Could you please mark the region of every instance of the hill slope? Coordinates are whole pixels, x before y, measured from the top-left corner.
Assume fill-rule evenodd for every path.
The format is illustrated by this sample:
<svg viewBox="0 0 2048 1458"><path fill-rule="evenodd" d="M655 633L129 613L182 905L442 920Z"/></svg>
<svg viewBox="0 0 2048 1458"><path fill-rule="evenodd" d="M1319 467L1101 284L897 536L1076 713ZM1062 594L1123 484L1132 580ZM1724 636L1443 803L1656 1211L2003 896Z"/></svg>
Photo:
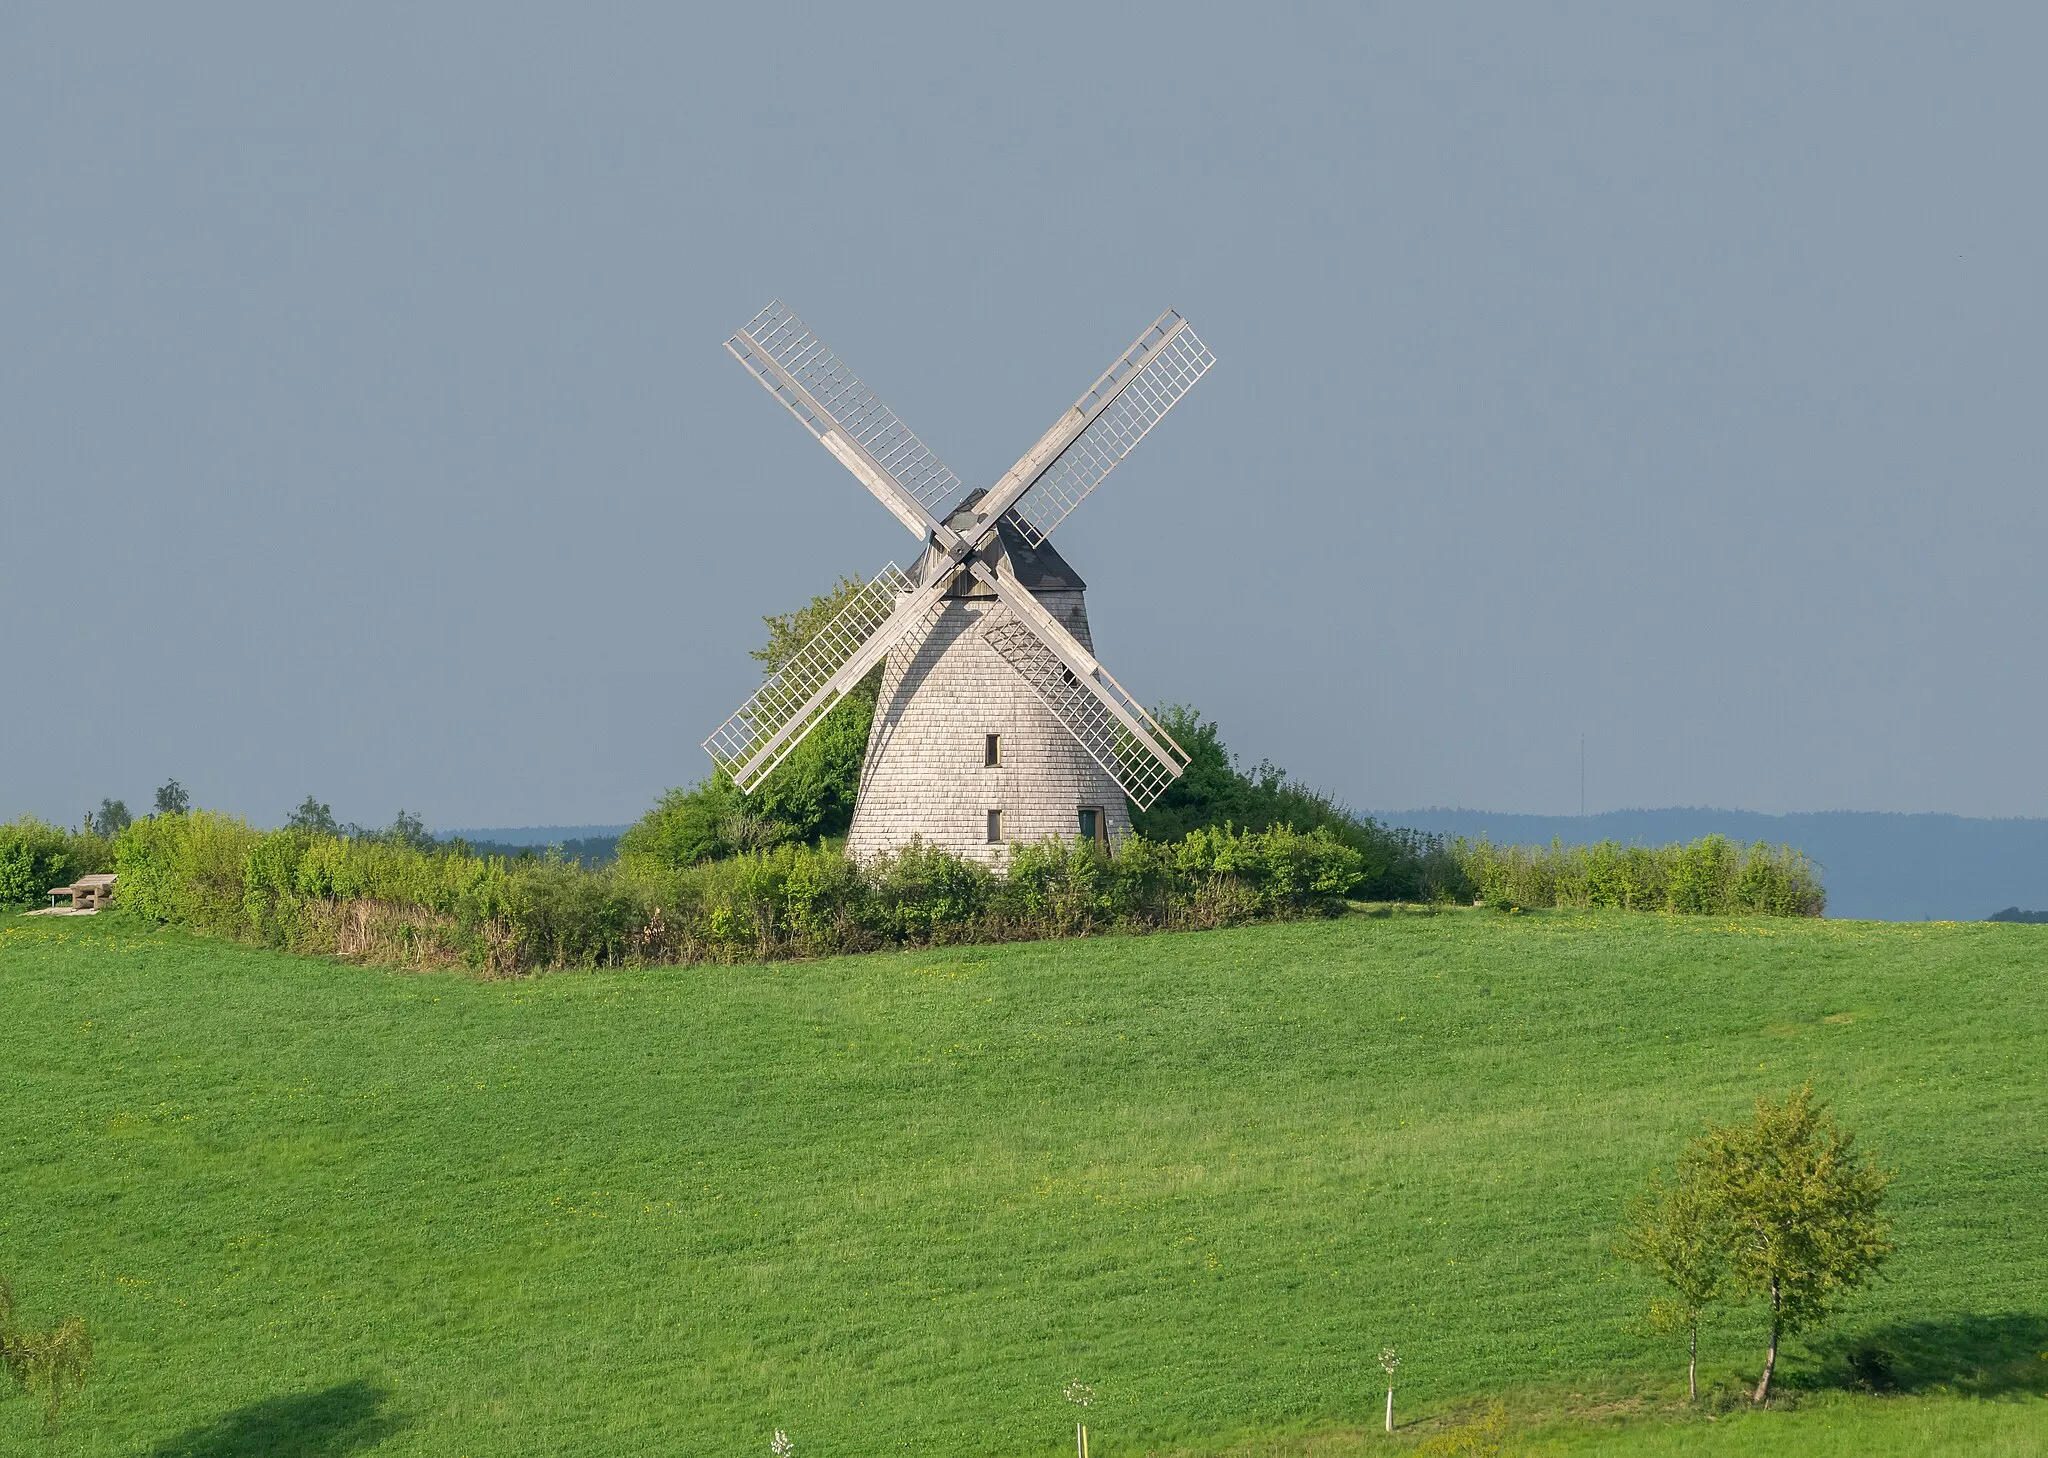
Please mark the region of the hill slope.
<svg viewBox="0 0 2048 1458"><path fill-rule="evenodd" d="M1674 1349L1634 1331L1642 1290L1604 1249L1620 1198L1700 1123L1811 1075L1900 1174L1896 1278L1863 1300L1835 1334L1892 1346L1903 1385L2032 1397L1954 1417L2038 1452L2048 1332L2048 1115L2040 929L1462 913L1185 935L963 949L779 967L559 976L520 984L390 975L99 922L0 920L1 1261L34 1316L83 1311L100 1337L100 1375L77 1421L77 1454L759 1452L779 1425L804 1454L1071 1452L1070 1378L1096 1384L1096 1452L1217 1451L1234 1436L1331 1430L1377 1452L1377 1351L1399 1345L1406 1415L1503 1393L1553 1408L1673 1391ZM1686 1452L1770 1451L1807 1413L1609 1435ZM1756 1332L1732 1319L1706 1337L1710 1376L1755 1362ZM1857 1422L1928 1424L1926 1404L1886 1403ZM1811 1352L1794 1360L1793 1381L1824 1382L1840 1363ZM0 1442L31 1432L27 1405L0 1406ZM1598 1436L1567 1423L1558 1445Z"/></svg>

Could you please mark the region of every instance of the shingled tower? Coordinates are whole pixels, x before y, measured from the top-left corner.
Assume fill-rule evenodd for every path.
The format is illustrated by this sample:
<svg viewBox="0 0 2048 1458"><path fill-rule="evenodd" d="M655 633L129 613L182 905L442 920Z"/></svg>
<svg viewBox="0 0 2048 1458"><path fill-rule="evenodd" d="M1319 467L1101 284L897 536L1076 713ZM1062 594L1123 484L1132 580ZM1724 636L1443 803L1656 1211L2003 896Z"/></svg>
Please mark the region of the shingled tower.
<svg viewBox="0 0 2048 1458"><path fill-rule="evenodd" d="M849 852L865 859L920 841L997 865L1015 843L1082 836L1112 847L1129 832L1129 805L1145 808L1187 767L1186 753L1094 657L1080 578L1049 544L1050 534L1207 370L1214 359L1178 313L1162 314L994 486L972 492L779 301L730 339L726 346L923 545L911 573L890 563L847 599L837 614L704 743L741 789L752 790L849 690L882 665L884 677L849 840Z"/></svg>
<svg viewBox="0 0 2048 1458"><path fill-rule="evenodd" d="M1014 620L993 590L964 569L958 571L925 630L904 637L888 656L847 846L861 859L896 850L914 838L969 858L1001 865L1007 844L1079 835L1113 848L1130 831L1124 790L1063 726L1032 686L988 640L1014 630ZM1033 548L1012 525L998 523L999 551L1010 575L1086 649L1094 650L1083 597L1086 585L1049 542ZM973 507L985 494L976 490L964 505Z"/></svg>

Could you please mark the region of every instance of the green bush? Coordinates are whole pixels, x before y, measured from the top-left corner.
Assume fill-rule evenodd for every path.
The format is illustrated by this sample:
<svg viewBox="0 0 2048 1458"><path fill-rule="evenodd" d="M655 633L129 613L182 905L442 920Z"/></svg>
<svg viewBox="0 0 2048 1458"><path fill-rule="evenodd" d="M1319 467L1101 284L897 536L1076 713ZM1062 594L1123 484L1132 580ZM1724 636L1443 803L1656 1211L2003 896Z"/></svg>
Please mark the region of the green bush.
<svg viewBox="0 0 2048 1458"><path fill-rule="evenodd" d="M678 869L733 853L724 836L733 817L745 811L744 796L721 774L690 789L673 788L664 793L659 802L621 835L617 852L622 860L638 860L657 868Z"/></svg>
<svg viewBox="0 0 2048 1458"><path fill-rule="evenodd" d="M1608 840L1589 846L1495 846L1485 840L1457 840L1450 847L1480 899L1496 907L1613 908L1695 914L1761 914L1781 916L1821 916L1826 898L1813 864L1802 854L1788 847L1758 844L1742 850L1716 834L1690 843L1660 847L1624 846Z"/></svg>
<svg viewBox="0 0 2048 1458"><path fill-rule="evenodd" d="M51 889L77 881L81 876L103 872L113 864L113 848L97 835L71 832L28 815L0 825L0 905L40 904Z"/></svg>
<svg viewBox="0 0 2048 1458"><path fill-rule="evenodd" d="M843 838L850 825L860 769L877 694L876 678L856 686L752 793L741 792L722 771L688 789L670 788L658 803L620 837L617 849L620 857L636 857L673 869L787 844L815 844L824 839Z"/></svg>
<svg viewBox="0 0 2048 1458"><path fill-rule="evenodd" d="M1187 706L1174 705L1160 710L1160 723L1190 758L1188 768L1149 809L1133 812L1134 829L1150 840L1177 843L1191 833L1230 825L1259 832L1285 826L1301 832L1320 830L1352 849L1360 859L1357 894L1368 900L1469 901L1475 892L1445 837L1387 826L1353 812L1333 798L1289 778L1284 770L1265 759L1249 770L1242 769L1221 738L1218 726Z"/></svg>
<svg viewBox="0 0 2048 1458"><path fill-rule="evenodd" d="M160 921L174 922L207 931L232 934L242 931L246 866L251 852L264 836L241 819L204 811L153 816L130 825L115 841L116 899L123 906Z"/></svg>

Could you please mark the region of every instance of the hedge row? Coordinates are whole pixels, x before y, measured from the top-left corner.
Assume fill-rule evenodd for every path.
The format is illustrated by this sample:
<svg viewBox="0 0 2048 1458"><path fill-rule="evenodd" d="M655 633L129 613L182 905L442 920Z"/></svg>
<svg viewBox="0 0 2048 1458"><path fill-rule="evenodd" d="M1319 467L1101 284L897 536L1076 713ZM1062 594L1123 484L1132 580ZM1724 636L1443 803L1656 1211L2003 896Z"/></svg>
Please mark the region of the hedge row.
<svg viewBox="0 0 2048 1458"><path fill-rule="evenodd" d="M593 870L547 861L513 861L293 830L261 832L231 817L198 812L139 822L117 842L119 904L155 919L301 952L338 954L400 965L468 965L496 975L556 967L735 961L912 946L1227 924L1338 912L1364 875L1360 855L1326 832L1199 830L1170 845L1132 837L1112 858L1082 840L1014 846L1005 874L925 846L863 865L834 850L792 846L676 870L636 856Z"/></svg>
<svg viewBox="0 0 2048 1458"><path fill-rule="evenodd" d="M1610 840L1587 846L1495 846L1486 841L1455 841L1452 846L1482 900L1497 907L1605 907L1693 914L1751 914L1817 917L1825 911L1825 894L1814 865L1801 851L1760 842L1744 849L1715 834L1689 843L1659 847L1625 846Z"/></svg>
<svg viewBox="0 0 2048 1458"><path fill-rule="evenodd" d="M1168 844L1134 835L1111 857L1084 840L1015 846L1004 874L925 846L863 865L834 850L791 846L678 869L635 855L593 870L557 861L520 860L298 829L263 832L234 817L196 812L137 821L112 844L28 819L0 826L0 903L37 901L49 887L114 864L119 904L154 919L286 949L406 966L467 965L496 975L559 967L735 961L928 945L1221 925L1333 913L1374 884L1374 866L1329 830L1203 828ZM1826 903L1814 866L1796 850L1760 844L1744 849L1714 835L1686 845L1534 847L1455 841L1443 853L1458 892L1496 907L1605 907L1685 913L1820 916Z"/></svg>

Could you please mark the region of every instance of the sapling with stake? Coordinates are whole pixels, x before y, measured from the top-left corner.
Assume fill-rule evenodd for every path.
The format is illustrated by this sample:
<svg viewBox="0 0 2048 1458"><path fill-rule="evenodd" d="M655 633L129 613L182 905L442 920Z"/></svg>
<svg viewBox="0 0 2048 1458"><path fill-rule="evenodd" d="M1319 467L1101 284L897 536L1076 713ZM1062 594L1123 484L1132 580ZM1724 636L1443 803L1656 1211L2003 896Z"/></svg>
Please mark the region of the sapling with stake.
<svg viewBox="0 0 2048 1458"><path fill-rule="evenodd" d="M1390 1346L1382 1350L1379 1360L1380 1365L1387 1378L1387 1389L1385 1415L1385 1430L1391 1434L1394 1430L1394 1374L1399 1363L1399 1359L1395 1348Z"/></svg>
<svg viewBox="0 0 2048 1458"><path fill-rule="evenodd" d="M1064 1390L1065 1399L1082 1409L1084 1414L1094 1401L1094 1391L1091 1385L1075 1380L1068 1383ZM1077 1458L1089 1458L1088 1432L1084 1422L1077 1421Z"/></svg>

